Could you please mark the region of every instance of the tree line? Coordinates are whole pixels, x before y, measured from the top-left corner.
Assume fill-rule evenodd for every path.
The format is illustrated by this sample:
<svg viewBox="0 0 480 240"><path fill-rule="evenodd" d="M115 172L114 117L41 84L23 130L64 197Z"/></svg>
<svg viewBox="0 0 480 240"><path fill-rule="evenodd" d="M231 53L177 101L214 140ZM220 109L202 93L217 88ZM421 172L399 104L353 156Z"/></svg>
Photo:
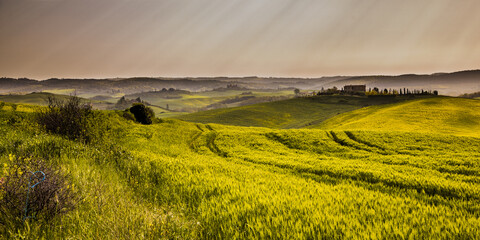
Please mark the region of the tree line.
<svg viewBox="0 0 480 240"><path fill-rule="evenodd" d="M390 88L380 89L378 87L370 88L364 92L354 92L346 91L343 89L339 89L335 86L327 89L323 88L317 92L313 91L311 95L332 95L336 94L345 95L438 95L438 91L436 90L413 89L406 88L394 89ZM296 88L294 94L298 95L301 92Z"/></svg>

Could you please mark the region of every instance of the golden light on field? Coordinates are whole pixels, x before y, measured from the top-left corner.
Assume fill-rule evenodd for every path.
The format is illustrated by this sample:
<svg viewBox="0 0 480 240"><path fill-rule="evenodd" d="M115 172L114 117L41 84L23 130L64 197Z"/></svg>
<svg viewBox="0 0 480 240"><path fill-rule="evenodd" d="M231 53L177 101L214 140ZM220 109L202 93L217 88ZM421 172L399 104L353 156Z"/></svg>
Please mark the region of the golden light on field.
<svg viewBox="0 0 480 240"><path fill-rule="evenodd" d="M444 72L479 68L480 50L480 2L475 0L378 1L334 0L311 1L299 0L154 0L6 0L0 3L0 76L43 78L58 77L188 76L291 76L310 77L345 74L387 74Z"/></svg>

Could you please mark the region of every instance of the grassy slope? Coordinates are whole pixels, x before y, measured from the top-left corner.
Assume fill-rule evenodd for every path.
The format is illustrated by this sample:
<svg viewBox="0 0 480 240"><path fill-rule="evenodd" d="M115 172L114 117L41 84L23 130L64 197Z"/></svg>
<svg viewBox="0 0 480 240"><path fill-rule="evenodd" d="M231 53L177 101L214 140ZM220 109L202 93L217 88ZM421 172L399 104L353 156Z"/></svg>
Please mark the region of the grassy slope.
<svg viewBox="0 0 480 240"><path fill-rule="evenodd" d="M50 96L54 97L58 99L67 99L70 95L63 95L55 93L43 92L34 92L36 93L31 93L23 95L0 95L0 101L19 104L27 104L44 106L48 104L47 98ZM94 109L105 109L109 106L106 101L101 101L95 100L83 99L87 102L92 102Z"/></svg>
<svg viewBox="0 0 480 240"><path fill-rule="evenodd" d="M0 163L5 162L9 154L18 154L28 150L54 161L71 174L82 200L76 210L64 216L63 222L52 227L33 225L32 229L19 232L31 237L88 239L175 238L231 239L304 238L350 239L358 238L471 239L480 235L479 207L480 195L479 131L471 136L444 135L433 132L399 132L387 125L376 131L354 131L311 129L282 130L199 124L170 120L164 123L147 126L126 122L115 116L109 117L116 134L108 135L109 144L85 145L43 133L25 121L12 121L23 107L4 106L0 114L0 131L4 137L0 142ZM443 120L441 127L455 130L456 124ZM469 112L471 105L465 103L455 109ZM433 113L443 112L439 106ZM446 101L440 97L434 101Z"/></svg>
<svg viewBox="0 0 480 240"><path fill-rule="evenodd" d="M0 101L13 103L24 104L46 105L47 105L47 98L50 96L54 96L60 99L65 99L69 96L65 95L59 95L51 93L29 93L31 94L19 95L0 95Z"/></svg>
<svg viewBox="0 0 480 240"><path fill-rule="evenodd" d="M342 114L329 119L322 123L313 127L328 129L371 130L388 130L418 132L430 132L450 134L471 135L477 135L480 131L480 101L468 99L458 98L443 97L439 98L423 99L388 105L373 106Z"/></svg>
<svg viewBox="0 0 480 240"><path fill-rule="evenodd" d="M178 119L195 122L204 123L216 123L229 125L267 127L272 128L300 128L317 124L338 114L350 111L371 105L383 104L402 101L408 99L403 97L392 98L388 97L381 97L373 98L350 96L319 96L311 98L297 98L288 100L224 109L220 109L195 113L181 116Z"/></svg>

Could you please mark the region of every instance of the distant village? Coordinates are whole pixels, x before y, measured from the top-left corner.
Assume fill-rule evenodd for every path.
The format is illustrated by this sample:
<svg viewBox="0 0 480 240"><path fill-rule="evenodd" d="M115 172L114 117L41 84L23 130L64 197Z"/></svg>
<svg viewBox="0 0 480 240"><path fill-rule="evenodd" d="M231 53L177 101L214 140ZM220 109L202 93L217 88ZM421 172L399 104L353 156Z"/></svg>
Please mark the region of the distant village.
<svg viewBox="0 0 480 240"><path fill-rule="evenodd" d="M438 91L436 90L412 89L406 88L394 89L390 88L380 89L376 87L371 88L367 89L366 85L345 85L343 88L339 89L335 86L331 88L325 89L323 88L317 92L316 91L306 92L302 92L298 89L294 89L296 96L303 96L326 95L332 95L336 94L341 95L358 95L362 96L387 95L438 95Z"/></svg>

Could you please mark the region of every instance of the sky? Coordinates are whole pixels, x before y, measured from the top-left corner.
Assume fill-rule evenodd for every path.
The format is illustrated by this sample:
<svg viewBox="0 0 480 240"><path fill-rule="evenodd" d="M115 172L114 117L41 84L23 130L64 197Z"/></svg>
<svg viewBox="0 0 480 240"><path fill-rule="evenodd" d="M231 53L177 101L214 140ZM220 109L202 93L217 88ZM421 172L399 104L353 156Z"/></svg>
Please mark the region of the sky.
<svg viewBox="0 0 480 240"><path fill-rule="evenodd" d="M358 75L450 72L480 68L480 1L476 0L0 0L0 77L26 77L35 79L60 78L99 78L145 76L150 77L212 77L217 76L314 77L344 75Z"/></svg>

